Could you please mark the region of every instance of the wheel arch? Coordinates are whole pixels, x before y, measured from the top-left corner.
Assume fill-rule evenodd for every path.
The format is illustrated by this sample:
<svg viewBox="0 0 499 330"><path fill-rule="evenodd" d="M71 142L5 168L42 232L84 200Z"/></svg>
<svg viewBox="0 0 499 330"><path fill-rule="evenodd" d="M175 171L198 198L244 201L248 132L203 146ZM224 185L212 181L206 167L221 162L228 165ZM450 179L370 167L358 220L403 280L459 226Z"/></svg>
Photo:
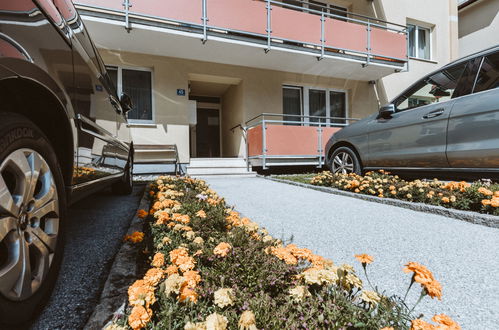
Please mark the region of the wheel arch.
<svg viewBox="0 0 499 330"><path fill-rule="evenodd" d="M74 161L74 149L73 132L71 122L66 112L66 108L58 97L48 88L36 80L16 76L0 79L0 98L2 102L0 105L0 111L17 113L23 115L33 122L46 135L56 154L57 158L60 163L65 185L67 186L71 185Z"/></svg>

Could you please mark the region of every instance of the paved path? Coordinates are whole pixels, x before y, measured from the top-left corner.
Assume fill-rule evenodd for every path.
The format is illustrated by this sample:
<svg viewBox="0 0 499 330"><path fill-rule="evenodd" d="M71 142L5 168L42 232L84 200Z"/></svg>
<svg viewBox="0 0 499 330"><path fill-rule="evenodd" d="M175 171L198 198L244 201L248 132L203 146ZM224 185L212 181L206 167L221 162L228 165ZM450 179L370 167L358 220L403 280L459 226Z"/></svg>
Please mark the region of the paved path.
<svg viewBox="0 0 499 330"><path fill-rule="evenodd" d="M336 264L347 263L354 264L361 274L361 268L352 255L359 253L367 253L375 257L375 262L371 265L370 279L388 293L404 294L411 277L401 270L407 261L417 261L429 267L443 286L443 301L427 299L416 309L430 316L437 313L446 313L460 323L463 329L499 329L499 230L436 215L423 213L348 197L339 196L259 178L208 178L206 182L241 213L267 228L274 237L288 239L292 236L295 243L333 260ZM416 301L419 292L413 288L408 300L410 305Z"/></svg>
<svg viewBox="0 0 499 330"><path fill-rule="evenodd" d="M66 238L64 255L58 279L55 286L54 291L46 307L31 325L31 330L82 329L97 303L115 255L122 243L122 237L126 232L132 219L136 212L140 200L143 194L144 185L136 183L132 194L127 196L113 195L109 189L90 196L71 206L68 211L68 221L65 231Z"/></svg>

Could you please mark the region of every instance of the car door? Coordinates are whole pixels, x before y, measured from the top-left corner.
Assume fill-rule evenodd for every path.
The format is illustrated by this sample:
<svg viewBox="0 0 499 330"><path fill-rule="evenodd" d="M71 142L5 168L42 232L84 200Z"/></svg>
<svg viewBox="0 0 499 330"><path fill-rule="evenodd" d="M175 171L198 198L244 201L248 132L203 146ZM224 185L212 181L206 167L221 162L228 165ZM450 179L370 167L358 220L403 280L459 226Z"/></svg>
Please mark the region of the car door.
<svg viewBox="0 0 499 330"><path fill-rule="evenodd" d="M97 52L79 15L70 0L55 0L54 2L68 24L71 28L72 33L74 80L73 102L77 113L75 118L79 128L78 135L78 147L77 152L78 164L75 170L77 174L75 183L79 184L100 179L122 173L116 163L116 149L120 147L116 137L117 133L116 122L117 102L116 98L109 94L108 84L102 71Z"/></svg>
<svg viewBox="0 0 499 330"><path fill-rule="evenodd" d="M449 120L448 133L447 157L451 166L455 168L499 168L499 51L478 59L479 65L478 75L473 75L474 86L471 94L458 98L451 112Z"/></svg>
<svg viewBox="0 0 499 330"><path fill-rule="evenodd" d="M368 167L436 168L449 167L446 156L446 133L448 120L454 100L451 98L458 81L467 63L460 63L453 66L445 68L424 78L407 90L393 102L397 111L389 118L374 118L368 125Z"/></svg>

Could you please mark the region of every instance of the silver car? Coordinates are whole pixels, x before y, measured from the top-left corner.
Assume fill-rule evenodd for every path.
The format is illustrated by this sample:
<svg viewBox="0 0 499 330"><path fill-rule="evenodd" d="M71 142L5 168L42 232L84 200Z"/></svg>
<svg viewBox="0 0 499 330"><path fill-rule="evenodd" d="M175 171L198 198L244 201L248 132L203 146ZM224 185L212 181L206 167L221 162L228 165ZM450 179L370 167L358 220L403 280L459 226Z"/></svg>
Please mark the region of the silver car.
<svg viewBox="0 0 499 330"><path fill-rule="evenodd" d="M427 172L464 173L476 176L499 178L499 45L453 62L426 76L408 88L389 104L381 107L378 113L363 119L339 131L330 138L325 149L327 164L333 173L361 173L368 170L381 169L397 172Z"/></svg>

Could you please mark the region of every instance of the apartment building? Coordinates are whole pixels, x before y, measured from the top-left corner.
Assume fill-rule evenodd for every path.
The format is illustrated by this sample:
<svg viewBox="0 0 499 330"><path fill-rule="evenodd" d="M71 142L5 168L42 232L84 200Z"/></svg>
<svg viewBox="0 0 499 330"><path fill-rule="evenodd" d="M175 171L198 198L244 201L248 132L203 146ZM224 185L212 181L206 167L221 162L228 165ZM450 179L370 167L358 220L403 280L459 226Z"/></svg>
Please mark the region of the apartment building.
<svg viewBox="0 0 499 330"><path fill-rule="evenodd" d="M128 114L134 140L137 145L176 145L181 163L186 164L197 158L247 158L255 166L303 164L323 164L323 148L330 135L343 126L372 113L417 79L456 58L458 53L457 0L306 0L167 0L75 0L78 9L94 39L119 91L129 93L135 101L135 108ZM138 160L157 159L153 149L135 152Z"/></svg>
<svg viewBox="0 0 499 330"><path fill-rule="evenodd" d="M458 0L459 22L459 57L465 56L495 45L499 44L499 0Z"/></svg>

